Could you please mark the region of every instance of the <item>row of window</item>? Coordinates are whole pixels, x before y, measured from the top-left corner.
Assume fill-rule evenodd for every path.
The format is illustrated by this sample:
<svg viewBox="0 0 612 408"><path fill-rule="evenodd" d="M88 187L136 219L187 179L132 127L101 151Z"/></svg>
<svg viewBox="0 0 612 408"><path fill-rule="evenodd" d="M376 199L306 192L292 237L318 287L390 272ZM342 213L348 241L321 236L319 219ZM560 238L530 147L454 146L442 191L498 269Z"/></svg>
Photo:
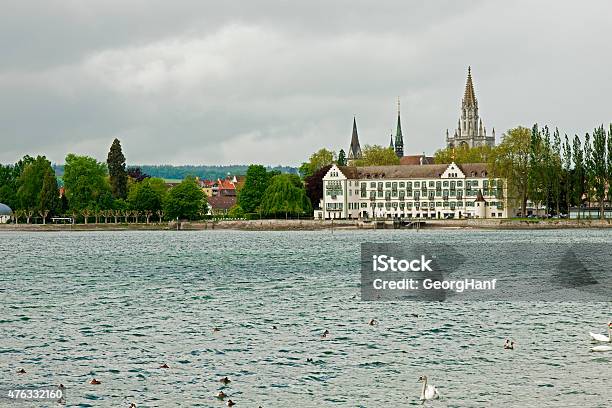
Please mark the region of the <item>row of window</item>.
<svg viewBox="0 0 612 408"><path fill-rule="evenodd" d="M377 207L390 209L390 208L403 210L405 208L409 209L414 208L432 208L441 207L445 208L466 207L474 207L474 202L470 201L462 202L464 201L455 201L435 202L425 202L389 203L390 202L384 203L380 202L376 203L371 203L369 207L373 208ZM496 202L492 202L486 203L486 206L493 207L499 209L503 209L503 202ZM367 203L362 203L361 208L368 208L362 204L366 204Z"/></svg>
<svg viewBox="0 0 612 408"><path fill-rule="evenodd" d="M450 197L463 198L464 190L445 189L447 190L420 190L414 191L410 190L406 191L402 190L396 191L369 190L369 195L367 190L361 190L359 194L361 198L387 198L385 199L396 198L403 199L406 197L417 199L421 198L427 198L442 197L446 198ZM484 191L484 196L494 196L497 198L503 197L503 190L498 188L499 189ZM480 190L466 189L465 194L467 196L476 196ZM349 196L353 196L353 191L349 189ZM357 191L355 191L355 195L357 195Z"/></svg>
<svg viewBox="0 0 612 408"><path fill-rule="evenodd" d="M450 209L466 207L474 207L474 202L468 201L465 202L461 201L451 201L437 202L431 201L433 202L399 202L401 203L393 202L394 203L386 202L370 203L369 207L372 208L400 209L398 210L411 209L428 208L433 209L438 207L441 208L450 208ZM356 210L362 208L368 208L368 203L348 203L348 210ZM326 203L326 210L343 210L343 203ZM493 201L485 204L486 206L495 207L501 211L503 208L503 202L497 202Z"/></svg>
<svg viewBox="0 0 612 408"><path fill-rule="evenodd" d="M459 187L463 187L463 180L445 180L439 181L431 180L429 181L414 181L402 182L404 181L394 182L389 181L383 182L374 182L376 181L369 182L369 187L374 189L393 188L391 189L414 188L423 188L427 187L431 188L452 187L450 188ZM503 187L503 180L499 179L484 179L482 182L482 186L487 189L489 185L492 187ZM466 180L465 183L467 188L472 187L477 187L481 185L480 180ZM368 182L360 182L360 188L363 189L367 188ZM355 186L357 186L359 182L355 181ZM353 185L349 180L349 186Z"/></svg>

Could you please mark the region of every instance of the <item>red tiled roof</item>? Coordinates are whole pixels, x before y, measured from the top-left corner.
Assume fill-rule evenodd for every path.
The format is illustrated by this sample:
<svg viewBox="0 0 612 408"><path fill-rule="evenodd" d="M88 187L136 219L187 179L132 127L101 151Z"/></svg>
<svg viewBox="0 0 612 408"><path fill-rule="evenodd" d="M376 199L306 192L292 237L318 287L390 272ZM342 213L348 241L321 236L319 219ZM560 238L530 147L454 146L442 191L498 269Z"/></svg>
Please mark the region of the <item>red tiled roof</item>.
<svg viewBox="0 0 612 408"><path fill-rule="evenodd" d="M213 210L228 210L236 204L237 198L236 196L214 196L212 197L207 197L208 204L210 205Z"/></svg>
<svg viewBox="0 0 612 408"><path fill-rule="evenodd" d="M218 182L219 189L224 189L235 190L235 186L232 182L231 180L225 180L219 179Z"/></svg>
<svg viewBox="0 0 612 408"><path fill-rule="evenodd" d="M434 159L435 158L422 155L407 155L400 158L400 165L411 165L430 164L434 164ZM421 159L423 159L423 161L421 164Z"/></svg>

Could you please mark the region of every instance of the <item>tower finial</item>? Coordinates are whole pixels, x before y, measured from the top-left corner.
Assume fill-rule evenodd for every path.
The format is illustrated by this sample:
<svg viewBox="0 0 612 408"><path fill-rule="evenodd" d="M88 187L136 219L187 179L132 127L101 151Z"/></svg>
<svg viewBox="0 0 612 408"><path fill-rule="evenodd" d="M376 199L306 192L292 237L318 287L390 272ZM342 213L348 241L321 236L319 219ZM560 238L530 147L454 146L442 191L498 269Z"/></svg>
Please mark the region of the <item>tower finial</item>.
<svg viewBox="0 0 612 408"><path fill-rule="evenodd" d="M398 95L397 101L398 113L398 117L400 114L400 98Z"/></svg>

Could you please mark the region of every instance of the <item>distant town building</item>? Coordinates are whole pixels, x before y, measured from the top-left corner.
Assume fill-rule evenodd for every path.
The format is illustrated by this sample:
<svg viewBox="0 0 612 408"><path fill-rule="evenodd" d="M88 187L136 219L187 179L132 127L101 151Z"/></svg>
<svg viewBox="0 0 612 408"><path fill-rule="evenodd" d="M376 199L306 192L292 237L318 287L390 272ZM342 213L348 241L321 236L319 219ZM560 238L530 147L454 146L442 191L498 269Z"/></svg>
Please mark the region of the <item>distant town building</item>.
<svg viewBox="0 0 612 408"><path fill-rule="evenodd" d="M486 163L464 164L431 164L357 167L333 165L323 179L323 197L320 204L321 210L315 211L315 217L329 219L381 218L404 219L485 218L507 218L509 213L505 183L503 179L489 177Z"/></svg>
<svg viewBox="0 0 612 408"><path fill-rule="evenodd" d="M236 195L219 195L215 196L206 198L209 206L208 214L215 216L222 216L227 215L230 209L236 204L237 200Z"/></svg>
<svg viewBox="0 0 612 408"><path fill-rule="evenodd" d="M202 180L198 178L196 180L202 190L207 197L224 196L236 196L239 189L245 181L245 176L228 176L224 179L210 180Z"/></svg>
<svg viewBox="0 0 612 408"><path fill-rule="evenodd" d="M363 158L362 157L362 153L359 141L356 123L356 118L354 117L352 134L348 154L348 159L349 161Z"/></svg>
<svg viewBox="0 0 612 408"><path fill-rule="evenodd" d="M407 155L400 158L400 164L403 165L415 165L434 164L434 157L430 156L426 156L424 152L423 154L417 155Z"/></svg>
<svg viewBox="0 0 612 408"><path fill-rule="evenodd" d="M458 121L458 127L452 136L449 135L448 128L446 132L446 143L448 148L457 147L473 147L486 145L491 146L495 146L495 131L493 127L492 135L487 135L486 129L483 125L482 120L479 116L478 103L475 93L471 73L471 67L468 67L468 74L462 104L460 117Z"/></svg>
<svg viewBox="0 0 612 408"><path fill-rule="evenodd" d="M0 223L6 223L10 221L13 215L13 213L10 207L4 204L0 203Z"/></svg>

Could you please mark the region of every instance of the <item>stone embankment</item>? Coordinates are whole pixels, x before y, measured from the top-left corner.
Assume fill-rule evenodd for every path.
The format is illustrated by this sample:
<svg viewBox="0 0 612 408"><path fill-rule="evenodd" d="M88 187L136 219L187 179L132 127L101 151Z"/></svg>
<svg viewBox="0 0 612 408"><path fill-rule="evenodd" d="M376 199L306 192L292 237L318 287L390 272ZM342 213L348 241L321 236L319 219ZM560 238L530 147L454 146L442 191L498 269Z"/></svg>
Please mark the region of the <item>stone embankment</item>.
<svg viewBox="0 0 612 408"><path fill-rule="evenodd" d="M309 231L329 229L339 230L374 229L387 229L410 228L410 226L402 226L390 220L365 222L358 220L293 220L266 219L262 220L234 220L185 222L179 222L178 227L176 222L154 223L122 223L116 224L112 223L66 224L0 224L0 231L114 231L137 230L221 230L275 231L305 230ZM508 219L459 219L455 220L426 220L418 222L418 229L567 229L590 228L612 228L612 220L530 220ZM411 227L417 227L415 222Z"/></svg>

